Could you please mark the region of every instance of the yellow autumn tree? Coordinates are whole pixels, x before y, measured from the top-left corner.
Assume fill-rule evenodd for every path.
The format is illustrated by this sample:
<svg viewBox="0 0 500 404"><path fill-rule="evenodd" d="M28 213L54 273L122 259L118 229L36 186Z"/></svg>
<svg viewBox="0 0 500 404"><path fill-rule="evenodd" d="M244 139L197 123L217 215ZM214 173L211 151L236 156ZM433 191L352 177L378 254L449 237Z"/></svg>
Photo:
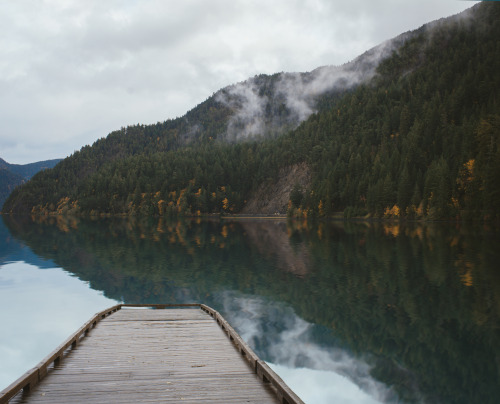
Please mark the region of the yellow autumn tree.
<svg viewBox="0 0 500 404"><path fill-rule="evenodd" d="M223 199L222 204L224 210L227 211L229 208L229 201L227 197Z"/></svg>
<svg viewBox="0 0 500 404"><path fill-rule="evenodd" d="M387 207L384 212L384 216L387 217L393 217L398 218L400 215L400 209L398 205L396 204L391 208Z"/></svg>
<svg viewBox="0 0 500 404"><path fill-rule="evenodd" d="M325 214L324 205L322 200L321 199L318 205L318 211L320 216L325 216Z"/></svg>
<svg viewBox="0 0 500 404"><path fill-rule="evenodd" d="M475 159L471 159L464 163L458 174L458 177L456 181L458 189L462 196L463 200L463 207L467 209L472 207L472 205L474 198L477 193L477 189L480 185L475 182Z"/></svg>

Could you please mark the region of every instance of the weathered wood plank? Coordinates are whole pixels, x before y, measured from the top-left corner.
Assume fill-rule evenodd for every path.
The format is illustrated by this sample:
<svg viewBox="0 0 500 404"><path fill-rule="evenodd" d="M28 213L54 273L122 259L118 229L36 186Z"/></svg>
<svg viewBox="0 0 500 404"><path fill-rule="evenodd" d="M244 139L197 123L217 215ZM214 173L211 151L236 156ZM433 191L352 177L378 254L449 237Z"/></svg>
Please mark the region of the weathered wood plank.
<svg viewBox="0 0 500 404"><path fill-rule="evenodd" d="M1 392L0 403L8 402L13 392L22 388L29 382L30 393L17 395L11 402L24 403L118 402L122 403L151 402L199 402L294 403L302 402L265 363L260 360L218 312L204 305L195 305L180 309L132 309L119 305L98 314L86 324L26 377L14 384L14 389ZM65 355L67 359L52 363ZM78 346L69 351L65 348ZM46 375L42 382L36 385Z"/></svg>
<svg viewBox="0 0 500 404"><path fill-rule="evenodd" d="M161 309L144 309L124 308L105 319L107 323L113 323L119 321L131 321L138 320L143 321L180 320L211 320L198 308Z"/></svg>
<svg viewBox="0 0 500 404"><path fill-rule="evenodd" d="M88 331L88 337L80 340L78 345L61 364L54 366L45 379L27 394L15 398L12 402L26 403L115 402L125 403L132 402L237 402L274 403L279 402L272 386L262 382L237 347L231 343L226 333L211 316L199 309L187 308L165 310L123 309L101 320L98 325Z"/></svg>

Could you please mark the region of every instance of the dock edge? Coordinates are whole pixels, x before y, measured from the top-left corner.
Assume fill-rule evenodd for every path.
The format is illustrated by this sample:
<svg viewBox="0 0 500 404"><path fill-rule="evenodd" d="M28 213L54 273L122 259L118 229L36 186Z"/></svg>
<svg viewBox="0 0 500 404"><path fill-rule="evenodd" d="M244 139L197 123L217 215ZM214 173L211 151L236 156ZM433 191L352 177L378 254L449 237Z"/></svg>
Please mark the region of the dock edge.
<svg viewBox="0 0 500 404"><path fill-rule="evenodd" d="M119 304L97 313L37 365L28 371L10 385L0 392L0 404L6 404L20 393L27 393L43 380L48 373L51 366L59 364L80 342L99 322L122 308L147 308L160 309L180 307L198 307L214 319L240 353L247 361L254 372L264 384L269 384L281 404L303 404L303 402L283 380L262 360L253 351L218 311L204 304L196 303L188 304Z"/></svg>

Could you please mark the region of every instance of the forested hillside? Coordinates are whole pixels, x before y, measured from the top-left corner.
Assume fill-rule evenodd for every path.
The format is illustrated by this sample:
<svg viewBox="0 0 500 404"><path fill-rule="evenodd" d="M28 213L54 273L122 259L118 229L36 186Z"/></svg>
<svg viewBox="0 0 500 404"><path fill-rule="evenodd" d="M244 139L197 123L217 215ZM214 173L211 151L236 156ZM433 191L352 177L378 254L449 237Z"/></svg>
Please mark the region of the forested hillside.
<svg viewBox="0 0 500 404"><path fill-rule="evenodd" d="M312 170L312 182L306 189L293 188L288 213L299 216L324 216L342 210L347 217L363 215L418 218L492 217L500 214L500 32L500 4L484 1L460 15L432 23L378 47L351 63L339 68L322 68L307 74L281 74L257 77L222 90L180 118L153 125L122 128L62 161L56 168L39 173L28 183L16 189L4 206L4 212L44 214L49 213L98 214L196 214L216 212L239 212L260 184L276 182L281 168L304 163Z"/></svg>

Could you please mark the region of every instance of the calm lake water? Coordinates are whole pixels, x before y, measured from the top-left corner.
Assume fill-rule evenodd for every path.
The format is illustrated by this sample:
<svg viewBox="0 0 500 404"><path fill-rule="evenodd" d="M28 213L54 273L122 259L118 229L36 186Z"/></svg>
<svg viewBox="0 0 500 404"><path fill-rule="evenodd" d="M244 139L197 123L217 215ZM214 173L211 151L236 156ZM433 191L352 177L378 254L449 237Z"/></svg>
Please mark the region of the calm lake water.
<svg viewBox="0 0 500 404"><path fill-rule="evenodd" d="M0 359L0 390L35 365L96 312L117 303L175 303L202 302L219 310L253 349L308 403L496 403L500 393L500 233L488 227L471 227L443 224L320 223L316 225L269 220L265 221L189 220L184 221L99 219L93 220L51 218L41 221L4 217L0 223Z"/></svg>

